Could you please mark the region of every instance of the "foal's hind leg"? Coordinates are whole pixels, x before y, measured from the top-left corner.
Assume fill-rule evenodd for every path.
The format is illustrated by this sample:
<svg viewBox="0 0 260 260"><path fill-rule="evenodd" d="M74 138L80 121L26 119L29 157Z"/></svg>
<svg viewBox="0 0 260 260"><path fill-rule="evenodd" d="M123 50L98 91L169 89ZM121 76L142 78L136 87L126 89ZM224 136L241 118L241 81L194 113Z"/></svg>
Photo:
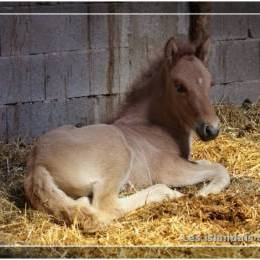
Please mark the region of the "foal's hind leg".
<svg viewBox="0 0 260 260"><path fill-rule="evenodd" d="M175 162L171 172L161 172L160 178L159 180L160 182L171 186L178 187L196 184L202 182L206 181L210 181L210 183L204 187L199 191L198 195L205 196L212 193L213 194L219 193L221 191L230 183L230 177L225 167L220 164L216 163L211 163L208 161L203 160L196 163L194 163L181 159L177 159Z"/></svg>

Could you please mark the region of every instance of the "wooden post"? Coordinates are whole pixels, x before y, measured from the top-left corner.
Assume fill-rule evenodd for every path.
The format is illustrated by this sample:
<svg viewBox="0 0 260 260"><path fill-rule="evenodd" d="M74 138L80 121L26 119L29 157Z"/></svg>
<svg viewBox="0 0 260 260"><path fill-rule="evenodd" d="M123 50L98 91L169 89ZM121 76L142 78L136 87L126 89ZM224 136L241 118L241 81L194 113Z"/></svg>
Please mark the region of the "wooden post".
<svg viewBox="0 0 260 260"><path fill-rule="evenodd" d="M202 43L206 38L210 37L211 17L210 15L192 15L191 13L190 20L190 26L189 35L190 41L195 43L196 45ZM190 12L193 13L210 13L212 10L212 4L209 2L192 2L188 5L190 5Z"/></svg>

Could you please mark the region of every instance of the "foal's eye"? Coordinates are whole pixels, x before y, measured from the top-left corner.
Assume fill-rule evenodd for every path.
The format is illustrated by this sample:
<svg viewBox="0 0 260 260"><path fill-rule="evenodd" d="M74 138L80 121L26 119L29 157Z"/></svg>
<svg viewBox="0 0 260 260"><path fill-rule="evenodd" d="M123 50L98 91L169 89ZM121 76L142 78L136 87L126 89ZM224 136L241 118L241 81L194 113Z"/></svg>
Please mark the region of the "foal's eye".
<svg viewBox="0 0 260 260"><path fill-rule="evenodd" d="M186 88L181 84L176 84L176 91L179 93L183 93L187 92Z"/></svg>

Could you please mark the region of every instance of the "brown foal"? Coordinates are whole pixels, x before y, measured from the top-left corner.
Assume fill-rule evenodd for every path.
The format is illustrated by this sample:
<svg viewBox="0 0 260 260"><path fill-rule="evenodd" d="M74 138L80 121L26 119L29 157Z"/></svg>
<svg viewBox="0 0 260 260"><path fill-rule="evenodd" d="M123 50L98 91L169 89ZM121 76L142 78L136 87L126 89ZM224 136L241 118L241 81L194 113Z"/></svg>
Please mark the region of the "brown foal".
<svg viewBox="0 0 260 260"><path fill-rule="evenodd" d="M198 46L188 43L179 44L173 37L166 44L163 57L157 60L150 68L134 85L116 119L109 124L100 124L77 128L73 126L64 126L53 130L40 137L32 152L28 162L28 175L25 180L25 188L26 194L33 207L49 212L70 222L77 219L84 228L89 229L97 224L106 223L146 204L179 197L183 195L167 186L176 187L194 184L205 181L210 182L198 192L198 195L206 196L211 193L219 193L229 184L230 178L226 170L221 164L204 161L193 162L189 160L191 137L193 130L204 141L214 139L219 133L219 122L209 98L209 93L212 82L211 75L205 65L208 57L209 39ZM140 187L149 186L132 195L120 198L118 195L123 186L129 182Z"/></svg>

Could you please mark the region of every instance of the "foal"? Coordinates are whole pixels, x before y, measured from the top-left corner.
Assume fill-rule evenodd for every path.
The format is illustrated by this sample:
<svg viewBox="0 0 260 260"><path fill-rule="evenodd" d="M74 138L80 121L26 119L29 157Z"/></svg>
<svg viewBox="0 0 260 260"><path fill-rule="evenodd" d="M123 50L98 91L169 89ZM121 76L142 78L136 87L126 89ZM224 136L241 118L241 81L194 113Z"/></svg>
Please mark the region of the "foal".
<svg viewBox="0 0 260 260"><path fill-rule="evenodd" d="M142 77L127 97L126 102L118 116L111 124L101 124L78 128L71 126L64 126L51 131L40 137L32 152L28 161L28 175L25 180L25 192L33 207L48 212L71 222L77 217L81 225L88 229L95 224L108 223L112 220L151 202L157 202L182 196L180 192L171 189L167 186L177 187L195 184L205 181L211 181L199 191L198 195L206 196L211 193L218 193L228 185L230 180L228 173L222 165L205 161L193 162L189 160L191 134L194 130L202 140L206 141L215 138L219 131L219 123L209 99L208 95L212 81L211 76L204 64L207 60L209 44L208 40L196 47L192 43L179 45L172 37L167 43L164 50L164 56L152 66L147 76ZM119 198L119 191L128 181L137 186L150 186L130 196Z"/></svg>

